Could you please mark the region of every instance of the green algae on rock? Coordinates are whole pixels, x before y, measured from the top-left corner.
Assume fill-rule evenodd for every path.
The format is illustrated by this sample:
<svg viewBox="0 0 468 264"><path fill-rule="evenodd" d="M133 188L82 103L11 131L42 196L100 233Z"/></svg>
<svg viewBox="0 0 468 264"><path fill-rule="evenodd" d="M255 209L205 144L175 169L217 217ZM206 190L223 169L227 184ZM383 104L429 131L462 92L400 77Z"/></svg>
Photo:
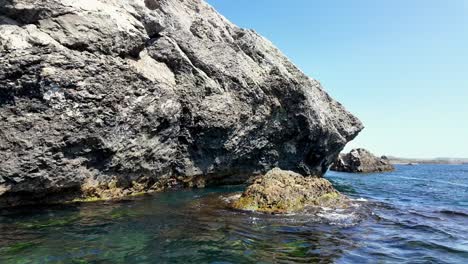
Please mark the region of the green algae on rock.
<svg viewBox="0 0 468 264"><path fill-rule="evenodd" d="M291 171L286 171L276 168L263 175L255 179L252 185L250 185L240 197L232 202L232 207L242 210L255 211L269 213L287 213L300 211L308 207L313 206L337 208L344 208L348 206L348 199L337 191L328 180L317 177L305 177Z"/></svg>

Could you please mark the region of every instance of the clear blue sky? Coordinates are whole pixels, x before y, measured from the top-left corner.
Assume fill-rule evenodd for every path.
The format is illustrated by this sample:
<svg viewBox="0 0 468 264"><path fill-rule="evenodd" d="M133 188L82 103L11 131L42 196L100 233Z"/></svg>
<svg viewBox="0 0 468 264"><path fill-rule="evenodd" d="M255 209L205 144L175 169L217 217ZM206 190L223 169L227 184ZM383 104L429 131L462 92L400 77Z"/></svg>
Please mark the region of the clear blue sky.
<svg viewBox="0 0 468 264"><path fill-rule="evenodd" d="M364 147L376 153L409 157L468 157L468 0L340 0L208 0L208 2L229 19L241 27L253 29L268 38L307 74L319 80L328 92L362 120L367 128L347 147Z"/></svg>

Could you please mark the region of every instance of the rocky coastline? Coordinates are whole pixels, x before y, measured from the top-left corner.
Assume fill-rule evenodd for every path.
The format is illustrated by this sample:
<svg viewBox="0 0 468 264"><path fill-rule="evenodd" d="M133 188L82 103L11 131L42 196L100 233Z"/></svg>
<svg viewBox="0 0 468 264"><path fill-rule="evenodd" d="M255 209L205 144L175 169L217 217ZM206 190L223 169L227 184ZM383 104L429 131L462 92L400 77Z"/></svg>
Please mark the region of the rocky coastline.
<svg viewBox="0 0 468 264"><path fill-rule="evenodd" d="M325 92L319 82L307 76L293 64L270 42L255 32L237 27L202 0L117 0L98 0L90 2L83 0L0 0L0 207L75 200L108 199L161 190L224 184L241 183L254 176L263 174L276 167L302 174L322 176L346 144L363 129L361 122Z"/></svg>

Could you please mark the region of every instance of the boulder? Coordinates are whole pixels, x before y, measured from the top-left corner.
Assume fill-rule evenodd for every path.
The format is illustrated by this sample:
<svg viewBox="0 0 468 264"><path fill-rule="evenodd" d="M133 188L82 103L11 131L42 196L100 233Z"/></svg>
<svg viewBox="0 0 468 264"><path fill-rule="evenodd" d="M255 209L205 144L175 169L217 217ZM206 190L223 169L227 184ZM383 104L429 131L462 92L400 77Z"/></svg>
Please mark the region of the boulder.
<svg viewBox="0 0 468 264"><path fill-rule="evenodd" d="M350 153L344 154L340 154L329 170L342 172L361 173L365 173L380 172L392 171L395 169L388 159L382 158L375 156L367 150L363 149L353 149Z"/></svg>
<svg viewBox="0 0 468 264"><path fill-rule="evenodd" d="M319 82L305 75L270 42L252 30L242 29L234 25L201 0L44 0L0 0L0 207L90 197L109 198L144 192L173 188L244 182L248 176L262 174L277 166L306 175L323 175L346 143L355 137L364 126L325 92Z"/></svg>
<svg viewBox="0 0 468 264"><path fill-rule="evenodd" d="M301 211L309 207L345 208L349 205L349 200L338 192L334 188L330 182L323 178L310 176L306 177L291 171L284 171L276 167L264 175L256 178L250 186L244 191L240 197L235 197L232 203L232 207L236 209L261 212L266 213L289 213Z"/></svg>

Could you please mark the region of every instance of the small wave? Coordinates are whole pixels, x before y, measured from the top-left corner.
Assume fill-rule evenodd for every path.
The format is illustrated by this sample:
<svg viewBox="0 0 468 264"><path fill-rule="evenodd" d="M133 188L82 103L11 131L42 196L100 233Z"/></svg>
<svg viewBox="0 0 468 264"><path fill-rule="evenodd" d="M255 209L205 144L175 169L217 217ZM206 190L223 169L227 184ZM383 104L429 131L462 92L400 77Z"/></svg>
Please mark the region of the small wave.
<svg viewBox="0 0 468 264"><path fill-rule="evenodd" d="M367 202L368 200L364 198L355 198L357 199L352 199L352 201L361 202Z"/></svg>
<svg viewBox="0 0 468 264"><path fill-rule="evenodd" d="M445 245L445 244L440 243L432 241L412 240L410 240L404 243L410 247L417 247L434 250L450 253L461 254L466 254L466 250L457 247Z"/></svg>
<svg viewBox="0 0 468 264"><path fill-rule="evenodd" d="M468 212L463 212L459 211L451 210L444 209L444 210L437 211L437 213L445 214L448 215L452 215L459 216L468 217Z"/></svg>
<svg viewBox="0 0 468 264"><path fill-rule="evenodd" d="M399 227L403 229L411 230L412 232L417 230L417 232L424 232L428 234L436 234L452 239L457 236L447 230L441 225L430 224L432 222L425 222L422 218L412 219L401 219L395 216L394 214L390 215L383 215L378 213L374 215L379 221L385 221L380 223L382 224Z"/></svg>
<svg viewBox="0 0 468 264"><path fill-rule="evenodd" d="M435 220L444 220L441 218L436 216L430 215L428 215L424 213L413 210L410 210L407 212L416 216L425 218Z"/></svg>
<svg viewBox="0 0 468 264"><path fill-rule="evenodd" d="M407 224L399 223L403 226L412 230L417 230L422 231L433 234L439 234L445 236L449 238L455 238L455 236L440 228L439 228L424 224L418 224L410 225L412 224Z"/></svg>
<svg viewBox="0 0 468 264"><path fill-rule="evenodd" d="M464 187L468 188L468 185L457 183L455 183L447 181L442 181L431 179L424 179L412 177L407 177L399 176L398 178L410 180L420 181L424 181L436 183L451 185L455 186Z"/></svg>
<svg viewBox="0 0 468 264"><path fill-rule="evenodd" d="M351 226L355 225L363 219L363 216L353 211L338 209L335 210L327 208L323 208L321 211L316 214L316 216L321 218L323 221L331 225L347 226Z"/></svg>

